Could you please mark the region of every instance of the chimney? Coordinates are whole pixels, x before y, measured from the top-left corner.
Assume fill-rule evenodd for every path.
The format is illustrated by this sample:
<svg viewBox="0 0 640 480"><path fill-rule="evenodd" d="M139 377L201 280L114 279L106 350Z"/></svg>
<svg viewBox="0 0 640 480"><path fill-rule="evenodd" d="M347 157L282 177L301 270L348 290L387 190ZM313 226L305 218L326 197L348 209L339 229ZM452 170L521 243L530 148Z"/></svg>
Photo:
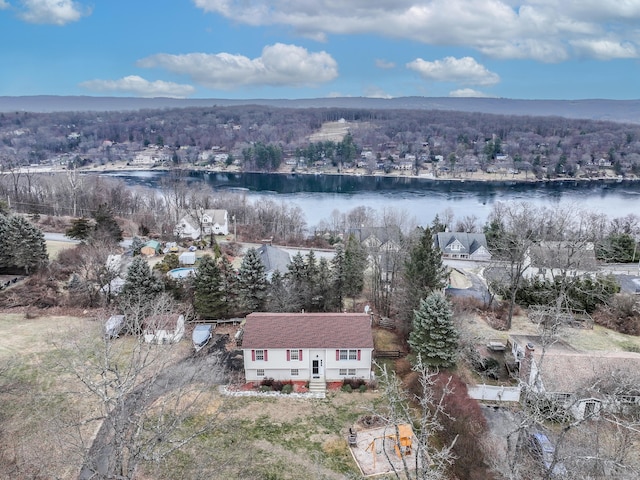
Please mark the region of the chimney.
<svg viewBox="0 0 640 480"><path fill-rule="evenodd" d="M535 347L533 343L529 342L525 347L524 356L519 363L519 377L521 381L528 385L531 383L530 374L531 376L531 369L533 358L533 352L535 351Z"/></svg>

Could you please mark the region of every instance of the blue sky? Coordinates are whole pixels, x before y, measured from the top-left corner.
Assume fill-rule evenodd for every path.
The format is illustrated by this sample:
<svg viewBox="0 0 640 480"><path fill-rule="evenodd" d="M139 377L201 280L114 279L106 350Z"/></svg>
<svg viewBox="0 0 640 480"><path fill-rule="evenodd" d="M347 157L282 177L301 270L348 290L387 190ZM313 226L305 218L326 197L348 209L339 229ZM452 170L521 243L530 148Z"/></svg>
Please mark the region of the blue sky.
<svg viewBox="0 0 640 480"><path fill-rule="evenodd" d="M301 98L324 97L477 96L523 99L640 99L640 0L153 0L0 0L0 96L71 95L199 98Z"/></svg>

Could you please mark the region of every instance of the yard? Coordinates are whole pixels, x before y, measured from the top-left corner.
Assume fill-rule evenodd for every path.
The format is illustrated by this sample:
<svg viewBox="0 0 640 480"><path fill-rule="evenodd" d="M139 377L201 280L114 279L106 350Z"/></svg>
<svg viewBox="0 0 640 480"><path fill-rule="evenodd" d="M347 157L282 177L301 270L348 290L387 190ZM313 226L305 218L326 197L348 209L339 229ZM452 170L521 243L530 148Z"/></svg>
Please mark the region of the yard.
<svg viewBox="0 0 640 480"><path fill-rule="evenodd" d="M184 420L182 427L186 432L220 414L220 422L160 463L145 463L138 468L138 477L143 479L252 478L294 479L316 478L339 479L349 474L358 475L358 469L348 449L346 438L349 429L361 416L370 414L379 407L381 401L378 392L329 392L326 399L276 398L253 397L245 398L223 396L213 385L198 399L199 410ZM89 317L52 316L26 319L22 313L0 314L0 461L0 478L74 478L80 469L82 454L90 444L78 444L78 429L82 430L83 438L90 441L97 432L98 422L84 422L96 414L99 404L71 374L60 367L62 358L77 354L73 347L92 338L99 341L102 325ZM179 357L192 358L189 341L182 341L176 353ZM129 338L115 340L125 346ZM151 407L152 411L162 401L158 399Z"/></svg>

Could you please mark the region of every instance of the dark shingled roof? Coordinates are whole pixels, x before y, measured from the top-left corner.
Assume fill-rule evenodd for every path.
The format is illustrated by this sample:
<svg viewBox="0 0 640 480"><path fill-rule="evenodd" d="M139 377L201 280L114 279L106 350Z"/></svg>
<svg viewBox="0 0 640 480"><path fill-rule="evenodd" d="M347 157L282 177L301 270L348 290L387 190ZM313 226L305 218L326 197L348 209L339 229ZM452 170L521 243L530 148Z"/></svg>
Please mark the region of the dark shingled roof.
<svg viewBox="0 0 640 480"><path fill-rule="evenodd" d="M243 348L374 348L370 316L363 313L346 314L342 313L252 313L246 317L243 339Z"/></svg>

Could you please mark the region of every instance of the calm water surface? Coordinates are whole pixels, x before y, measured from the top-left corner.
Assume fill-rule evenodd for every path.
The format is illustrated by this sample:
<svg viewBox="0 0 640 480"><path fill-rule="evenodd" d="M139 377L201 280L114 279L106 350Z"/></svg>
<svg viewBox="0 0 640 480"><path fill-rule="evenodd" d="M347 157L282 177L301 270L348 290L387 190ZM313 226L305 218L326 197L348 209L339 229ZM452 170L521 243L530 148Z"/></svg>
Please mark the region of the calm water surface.
<svg viewBox="0 0 640 480"><path fill-rule="evenodd" d="M240 192L252 200L266 198L299 206L303 211L309 226L314 226L323 220L328 220L335 209L344 213L358 206L366 206L381 212L384 208L393 208L410 212L420 224L430 223L436 215L450 208L457 219L472 214L484 223L495 202L527 201L540 206L573 206L605 214L610 218L620 217L628 214L640 214L640 182L624 181L563 181L532 183L501 182L435 181L430 179L339 175L296 175L253 173L220 173L184 172L184 178L191 184L206 183L216 190L228 190ZM115 172L105 174L122 178L130 185L143 185L158 189L167 172L141 171L137 172Z"/></svg>

